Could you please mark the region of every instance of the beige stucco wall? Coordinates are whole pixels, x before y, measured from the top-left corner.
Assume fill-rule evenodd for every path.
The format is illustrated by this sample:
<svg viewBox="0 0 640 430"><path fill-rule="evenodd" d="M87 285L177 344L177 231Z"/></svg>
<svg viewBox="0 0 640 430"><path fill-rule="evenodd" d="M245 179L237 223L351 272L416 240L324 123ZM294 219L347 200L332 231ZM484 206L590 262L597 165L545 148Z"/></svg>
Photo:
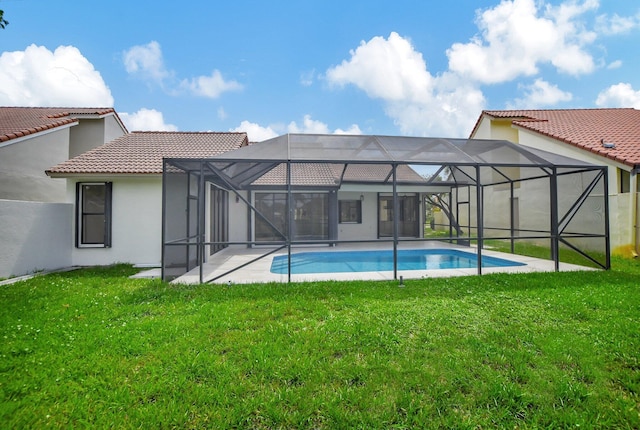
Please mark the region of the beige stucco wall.
<svg viewBox="0 0 640 430"><path fill-rule="evenodd" d="M101 119L81 119L79 124L71 129L69 147L69 158L72 158L98 146L104 143L104 121Z"/></svg>
<svg viewBox="0 0 640 430"><path fill-rule="evenodd" d="M369 192L345 191L347 192L338 192L338 200L360 200L360 196L363 195L362 206L362 223L358 224L342 223L338 223L338 240L377 240L378 228L377 224L378 220L378 211L377 193Z"/></svg>
<svg viewBox="0 0 640 430"><path fill-rule="evenodd" d="M45 170L68 159L68 146L70 131L70 127L60 127L54 130L13 140L0 146L0 199L49 202L66 202L66 184L64 179L52 179L45 175Z"/></svg>
<svg viewBox="0 0 640 430"><path fill-rule="evenodd" d="M123 127L123 125L117 120L115 115L108 115L104 117L104 129L103 142L106 143L111 141L123 135L127 132Z"/></svg>
<svg viewBox="0 0 640 430"><path fill-rule="evenodd" d="M73 261L74 265L99 265L125 262L145 266L160 266L162 250L162 178L159 174L151 176L134 176L118 178L87 178L70 180L68 189L69 199L75 199L75 182L112 182L112 248L75 248L75 224L72 237ZM174 219L178 221L169 227L169 239L183 238L186 233L185 219L182 215L185 209L184 181L173 181L168 187L174 186L179 188L178 193L173 193L168 189L168 196L176 196L177 200L167 204L167 211L177 210L179 214ZM230 240L246 240L247 222L245 203L236 203L234 194L229 192L229 205L230 211L229 228ZM167 257L170 264L172 251L179 254L178 261L183 259L184 248L176 247L169 249Z"/></svg>
<svg viewBox="0 0 640 430"><path fill-rule="evenodd" d="M560 143L554 139L517 127L513 127L509 121L497 120L492 121L485 117L478 126L473 136L475 138L506 139L530 147L598 165L606 165L608 169L608 183L610 218L610 240L613 254L628 254L634 240L633 236L638 234L634 230L634 225L638 224L637 220L633 222L632 217L637 217L638 210L633 211L634 193L617 193L620 188L618 169L630 171L630 167L606 158L601 157L568 144ZM531 193L538 193L535 200L542 201L548 198L548 192L542 187L537 190L530 190ZM531 214L540 209L533 205L527 207L520 207L520 213ZM599 205L595 197L593 205ZM499 215L499 208L493 213ZM558 197L562 200L562 194ZM525 218L521 215L521 221ZM521 224L522 229L526 227Z"/></svg>
<svg viewBox="0 0 640 430"><path fill-rule="evenodd" d="M116 119L114 115L109 115L103 118L80 118L78 125L71 129L69 151L69 158L72 158L110 141L125 134L124 130Z"/></svg>
<svg viewBox="0 0 640 430"><path fill-rule="evenodd" d="M161 261L162 176L158 175L115 178L90 178L69 180L68 192L70 201L75 201L76 182L112 182L112 248L75 248L75 216L73 216L74 230L69 240L72 251L72 260L74 265L102 265L123 262L148 266L159 266Z"/></svg>
<svg viewBox="0 0 640 430"><path fill-rule="evenodd" d="M249 209L245 202L241 200L237 201L234 193L230 191L229 194L229 211L230 215L229 226L229 241L247 241L248 223ZM247 191L240 191L240 194L247 200ZM246 245L238 245L242 247Z"/></svg>

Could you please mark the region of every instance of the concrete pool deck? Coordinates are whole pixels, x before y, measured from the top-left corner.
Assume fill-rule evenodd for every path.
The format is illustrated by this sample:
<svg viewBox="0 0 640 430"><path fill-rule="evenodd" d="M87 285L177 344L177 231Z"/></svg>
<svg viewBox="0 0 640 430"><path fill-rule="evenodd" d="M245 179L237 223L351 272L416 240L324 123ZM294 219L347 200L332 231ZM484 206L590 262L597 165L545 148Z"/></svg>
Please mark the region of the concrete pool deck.
<svg viewBox="0 0 640 430"><path fill-rule="evenodd" d="M273 256L288 254L285 248L211 282L218 284L265 283L288 283L288 275L270 273ZM203 282L209 282L215 278L260 256L266 254L272 250L267 248L228 248L213 255L203 266ZM522 266L504 267L482 267L482 274L501 273L551 272L555 270L553 261L518 255L498 252L484 248L482 255L501 258L526 264ZM322 273L291 275L291 282L361 280L393 280L393 271L377 272ZM477 268L466 268L464 269L407 270L398 271L398 279L401 275L405 279L417 279L435 277L445 277L477 275ZM293 248L292 253L316 251L330 252L392 249L392 243L372 243L342 244L334 247L322 246ZM398 246L398 250L419 248L428 249L456 249L475 254L477 248L459 246L438 242L403 242ZM175 279L173 283L194 284L199 283L199 267ZM592 268L564 263L560 263L560 271L597 270Z"/></svg>

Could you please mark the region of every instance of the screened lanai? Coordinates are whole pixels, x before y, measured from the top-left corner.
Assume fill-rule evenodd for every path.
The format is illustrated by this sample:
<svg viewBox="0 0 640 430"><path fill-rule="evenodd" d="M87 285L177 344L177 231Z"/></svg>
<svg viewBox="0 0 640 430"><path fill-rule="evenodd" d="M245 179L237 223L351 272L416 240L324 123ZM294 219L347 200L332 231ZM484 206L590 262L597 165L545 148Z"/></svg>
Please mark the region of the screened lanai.
<svg viewBox="0 0 640 430"><path fill-rule="evenodd" d="M320 246L337 247L352 243L384 244L393 252L393 280L400 276L397 263L398 250L407 245L434 241L473 247L477 260L477 275L483 274L483 251L499 245L514 254L524 244L545 250L558 271L564 254L576 256L588 265L606 269L610 268L609 251L607 169L554 154L525 147L502 140L453 139L389 136L288 134L206 159L165 159L163 169L163 219L162 278L168 280L199 269L199 282L208 282L260 260L283 254L288 256L287 280L291 281L291 253L303 247ZM206 277L203 264L218 252L251 247L260 251L255 258L214 278ZM424 228L426 206L436 207L444 220L437 235L425 235Z"/></svg>

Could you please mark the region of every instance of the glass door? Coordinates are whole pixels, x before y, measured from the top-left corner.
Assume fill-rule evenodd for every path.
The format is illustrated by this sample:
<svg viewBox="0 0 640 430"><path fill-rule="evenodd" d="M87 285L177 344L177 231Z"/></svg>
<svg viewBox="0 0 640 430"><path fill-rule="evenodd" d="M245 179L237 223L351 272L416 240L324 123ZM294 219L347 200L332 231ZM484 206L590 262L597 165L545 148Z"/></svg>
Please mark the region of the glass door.
<svg viewBox="0 0 640 430"><path fill-rule="evenodd" d="M418 195L413 195L408 195L398 196L398 213L399 217L398 222L398 237L419 237L419 206ZM393 196L389 195L381 195L379 198L379 209L378 214L379 224L378 229L379 233L379 237L393 237L394 212L393 209Z"/></svg>

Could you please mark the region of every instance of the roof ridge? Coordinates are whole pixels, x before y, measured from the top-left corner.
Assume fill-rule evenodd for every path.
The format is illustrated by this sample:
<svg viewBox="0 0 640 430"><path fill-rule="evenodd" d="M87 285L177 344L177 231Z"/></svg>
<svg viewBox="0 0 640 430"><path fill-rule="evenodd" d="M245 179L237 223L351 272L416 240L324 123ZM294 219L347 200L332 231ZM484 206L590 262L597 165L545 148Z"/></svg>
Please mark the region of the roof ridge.
<svg viewBox="0 0 640 430"><path fill-rule="evenodd" d="M246 134L246 132L234 132L230 131L226 132L220 131L164 131L142 130L134 130L129 133L136 134Z"/></svg>
<svg viewBox="0 0 640 430"><path fill-rule="evenodd" d="M605 108L573 108L551 109L487 109L482 112L504 112L502 113L511 112L547 112L570 111L591 111L598 110L602 111L607 110L637 110L633 107L607 107Z"/></svg>

